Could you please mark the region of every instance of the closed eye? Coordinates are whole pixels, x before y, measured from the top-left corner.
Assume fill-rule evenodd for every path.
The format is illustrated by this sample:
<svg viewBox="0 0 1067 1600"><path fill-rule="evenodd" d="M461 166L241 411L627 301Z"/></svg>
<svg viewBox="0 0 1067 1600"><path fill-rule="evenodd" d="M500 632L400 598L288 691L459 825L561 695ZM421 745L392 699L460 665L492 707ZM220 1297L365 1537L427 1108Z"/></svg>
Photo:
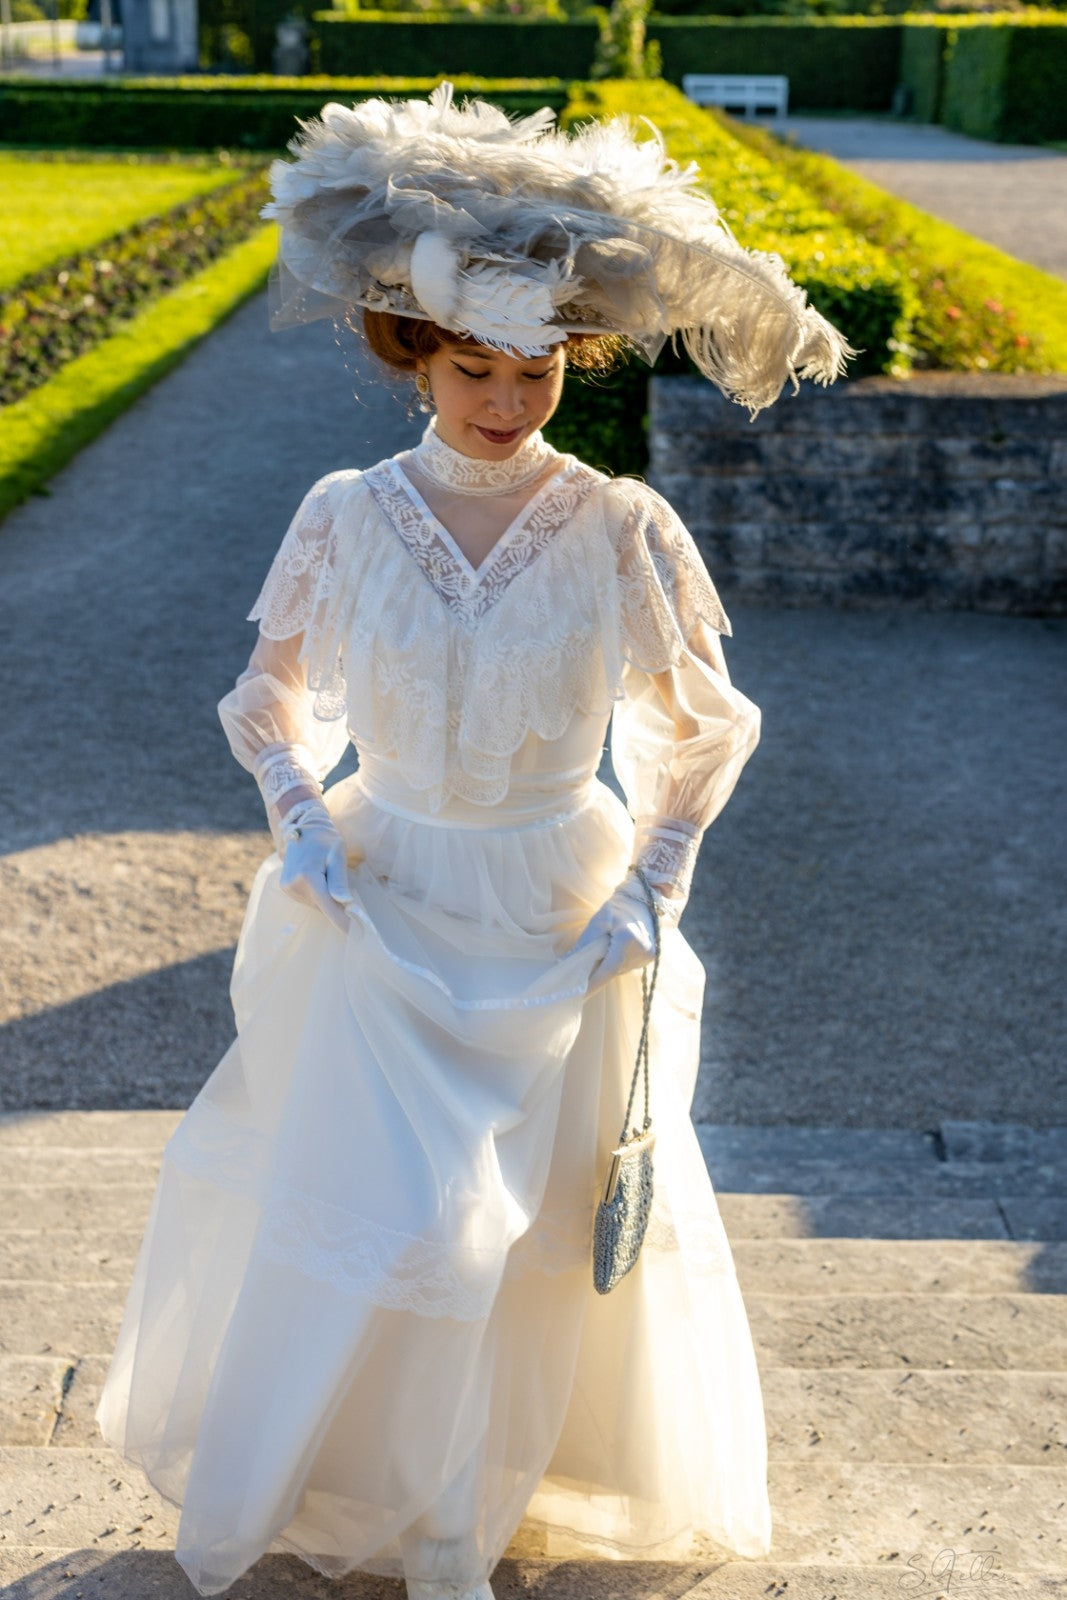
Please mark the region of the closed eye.
<svg viewBox="0 0 1067 1600"><path fill-rule="evenodd" d="M473 371L467 368L457 361L453 361L453 366L462 374L476 381L489 377L492 369ZM536 382L542 381L551 375L552 367L539 372L525 372L521 374L523 378Z"/></svg>

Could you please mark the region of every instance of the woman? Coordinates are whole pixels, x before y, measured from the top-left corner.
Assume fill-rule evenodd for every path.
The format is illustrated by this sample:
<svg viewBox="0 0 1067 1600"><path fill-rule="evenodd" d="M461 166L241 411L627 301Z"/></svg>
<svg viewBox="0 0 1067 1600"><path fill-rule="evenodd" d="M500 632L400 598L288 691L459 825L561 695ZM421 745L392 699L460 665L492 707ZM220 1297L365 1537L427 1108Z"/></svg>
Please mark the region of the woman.
<svg viewBox="0 0 1067 1600"><path fill-rule="evenodd" d="M256 878L233 973L238 1037L170 1141L99 1416L104 1435L182 1509L177 1555L201 1594L222 1591L268 1547L290 1549L332 1576L354 1568L404 1577L411 1600L490 1600L489 1574L523 1518L550 1554L687 1555L699 1540L752 1556L769 1548L763 1412L747 1319L689 1111L697 1067L703 970L678 931L701 835L726 801L758 734L758 712L730 683L718 638L730 628L694 544L667 504L639 481L612 480L544 443L568 362L596 363L606 338L650 352L674 331L724 389L757 409L797 370L835 376L846 350L772 260L743 253L659 147L618 124L565 139L540 115L515 126L484 104L456 111L447 85L426 103L327 108L272 174L282 235L279 322L362 308L369 347L394 371L409 374L431 419L420 445L367 471L336 472L312 487L293 520L252 614L261 629L248 669L219 709L236 756L260 781L277 847ZM656 1198L640 1258L610 1295L595 1294L589 1265L594 1209L625 1112L644 1018L642 974L662 942L662 968L650 1012ZM595 776L608 723L626 809ZM351 738L360 753L358 774L321 790Z"/></svg>

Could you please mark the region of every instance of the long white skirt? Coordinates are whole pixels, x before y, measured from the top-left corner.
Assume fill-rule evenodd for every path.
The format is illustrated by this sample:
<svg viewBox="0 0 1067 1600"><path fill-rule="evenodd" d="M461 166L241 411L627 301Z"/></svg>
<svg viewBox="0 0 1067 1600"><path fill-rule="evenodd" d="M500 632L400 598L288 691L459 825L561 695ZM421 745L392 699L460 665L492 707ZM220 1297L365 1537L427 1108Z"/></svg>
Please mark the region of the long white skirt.
<svg viewBox="0 0 1067 1600"><path fill-rule="evenodd" d="M633 827L617 799L597 782L567 817L508 817L506 805L464 826L411 817L369 799L356 776L331 790L330 807L349 844L355 902L347 936L279 891L276 855L259 869L241 937L232 986L239 1036L170 1139L98 1417L104 1436L182 1510L176 1555L201 1594L223 1591L268 1548L292 1550L330 1576L354 1569L472 1586L485 1578L526 1516L549 1554L682 1558L700 1544L755 1557L769 1548L765 1426L750 1331L713 1193L689 1116L698 1060L703 968L680 934L667 935L652 1015L655 1212L637 1268L606 1298L591 1286L591 1224L609 1153L620 1133L640 1026L642 985L636 972L587 993L599 947L560 957L627 867Z"/></svg>

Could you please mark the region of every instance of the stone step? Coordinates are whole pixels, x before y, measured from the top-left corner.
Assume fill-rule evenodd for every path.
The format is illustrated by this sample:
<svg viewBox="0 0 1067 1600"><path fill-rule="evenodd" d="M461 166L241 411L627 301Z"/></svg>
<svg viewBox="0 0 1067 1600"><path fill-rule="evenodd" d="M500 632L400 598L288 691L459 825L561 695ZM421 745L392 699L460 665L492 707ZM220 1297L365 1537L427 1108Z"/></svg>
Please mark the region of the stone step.
<svg viewBox="0 0 1067 1600"><path fill-rule="evenodd" d="M732 1247L739 1280L744 1293L775 1292L803 1297L814 1294L900 1292L927 1294L1020 1292L1067 1293L1067 1242L1049 1243L998 1239L878 1240L876 1249L864 1239L738 1239L734 1240ZM14 1276L3 1271L4 1241L0 1235L0 1276Z"/></svg>
<svg viewBox="0 0 1067 1600"><path fill-rule="evenodd" d="M943 1587L952 1551L936 1566L917 1552L910 1567L903 1560L880 1565L801 1566L784 1561L727 1559L698 1566L651 1562L577 1561L560 1562L505 1557L492 1576L495 1600L664 1600L900 1600L911 1592L923 1597L982 1594L985 1589L1000 1600L1063 1600L1067 1585L1055 1576L991 1569L983 1582L990 1558L958 1553L951 1590ZM0 1583L5 1600L142 1600L190 1600L189 1581L170 1553L140 1548L109 1557L104 1551L43 1552L38 1560L28 1551L6 1556L0 1546ZM403 1600L403 1584L355 1572L345 1577L343 1589L291 1555L266 1555L227 1591L227 1600L364 1600Z"/></svg>
<svg viewBox="0 0 1067 1600"><path fill-rule="evenodd" d="M760 1162L732 1158L722 1159L706 1154L708 1168L715 1189L741 1194L788 1193L799 1195L857 1197L910 1195L929 1199L1027 1195L1067 1200L1067 1168L1059 1164L956 1162L909 1166L892 1163L851 1166L831 1160L812 1159Z"/></svg>
<svg viewBox="0 0 1067 1600"><path fill-rule="evenodd" d="M771 1461L1000 1464L1014 1463L1061 1468L1067 1465L1067 1372L858 1369L807 1370L763 1367L761 1375Z"/></svg>
<svg viewBox="0 0 1067 1600"><path fill-rule="evenodd" d="M30 1281L0 1284L0 1355L26 1356L49 1355L71 1362L86 1354L103 1354L112 1351L120 1324L124 1301L113 1285L71 1284Z"/></svg>
<svg viewBox="0 0 1067 1600"><path fill-rule="evenodd" d="M36 1280L71 1283L111 1283L123 1296L131 1278L142 1235L136 1230L102 1229L89 1226L84 1229L59 1228L44 1230L0 1231L0 1280ZM1018 1249L1034 1248L1027 1246L1014 1246Z"/></svg>
<svg viewBox="0 0 1067 1600"><path fill-rule="evenodd" d="M145 1150L160 1153L184 1113L176 1110L107 1111L24 1111L0 1113L0 1148L44 1147L55 1150L84 1148L101 1149L107 1148Z"/></svg>
<svg viewBox="0 0 1067 1600"><path fill-rule="evenodd" d="M61 1182L50 1184L0 1186L0 1231L39 1231L42 1235L54 1229L68 1230L88 1225L95 1230L143 1230L152 1199L152 1185L141 1182L79 1187Z"/></svg>
<svg viewBox="0 0 1067 1600"><path fill-rule="evenodd" d="M943 1550L995 1549L1001 1567L1020 1573L1062 1574L1067 1568L1067 1526L1062 1515L1067 1499L1067 1469L985 1464L917 1465L777 1462L770 1465L769 1485L774 1521L773 1549L776 1559L803 1565L906 1563L913 1554L930 1562ZM149 1549L172 1545L178 1514L106 1449L0 1449L0 1548L34 1551L143 1547Z"/></svg>
<svg viewBox="0 0 1067 1600"><path fill-rule="evenodd" d="M39 1186L59 1183L79 1188L106 1186L114 1184L137 1184L152 1190L159 1170L161 1153L151 1149L96 1149L91 1147L55 1149L44 1146L18 1147L0 1144L0 1186Z"/></svg>
<svg viewBox="0 0 1067 1600"><path fill-rule="evenodd" d="M873 1250L868 1240L841 1238L739 1238L731 1243L739 1280L746 1295L764 1292L804 1296L828 1293L928 1293L1067 1292L1067 1240L1050 1243L999 1239L886 1239ZM142 1234L138 1229L75 1229L0 1231L0 1280L35 1280L71 1283L112 1283L123 1295L131 1277Z"/></svg>
<svg viewBox="0 0 1067 1600"><path fill-rule="evenodd" d="M1067 1370L1067 1295L828 1295L801 1300L785 1294L746 1296L746 1305L758 1359L765 1365L810 1368L839 1367L887 1367Z"/></svg>
<svg viewBox="0 0 1067 1600"><path fill-rule="evenodd" d="M791 1295L747 1295L746 1304L757 1356L767 1366L828 1367L894 1367L1059 1370L1067 1367L1067 1295L925 1295L899 1294L827 1294L799 1300ZM69 1284L24 1280L0 1284L0 1355L53 1355L72 1359L111 1351L121 1317L123 1298L112 1285Z"/></svg>
<svg viewBox="0 0 1067 1600"><path fill-rule="evenodd" d="M761 1374L771 1460L785 1461L872 1461L921 1464L957 1461L1062 1466L1067 1460L1067 1372L859 1369L805 1370L764 1367ZM0 1445L92 1447L100 1445L94 1416L110 1359L101 1354L72 1361L51 1356L0 1358Z"/></svg>
<svg viewBox="0 0 1067 1600"><path fill-rule="evenodd" d="M1067 1200L1026 1196L979 1199L930 1198L916 1195L856 1196L720 1193L717 1199L730 1241L748 1238L969 1239L1067 1240ZM80 1186L60 1183L0 1186L0 1232L65 1229L86 1225L96 1229L136 1230L144 1226L151 1200L150 1183L121 1183Z"/></svg>
<svg viewBox="0 0 1067 1600"><path fill-rule="evenodd" d="M964 1239L1067 1240L1067 1199L1025 1195L981 1199L932 1197L921 1195L797 1195L786 1193L759 1194L719 1192L720 1212L730 1240L759 1238Z"/></svg>
<svg viewBox="0 0 1067 1600"><path fill-rule="evenodd" d="M949 1161L979 1161L987 1163L1022 1164L1055 1163L1067 1169L1067 1127L1060 1126L1037 1129L1022 1124L959 1120L945 1120L938 1125L943 1157Z"/></svg>
<svg viewBox="0 0 1067 1600"><path fill-rule="evenodd" d="M1026 1196L974 1199L895 1195L840 1196L719 1192L716 1199L731 1243L744 1239L860 1238L879 1239L1067 1241L1067 1199ZM78 1185L66 1182L0 1185L0 1233L38 1231L43 1234L86 1227L96 1230L142 1230L152 1198L152 1180Z"/></svg>

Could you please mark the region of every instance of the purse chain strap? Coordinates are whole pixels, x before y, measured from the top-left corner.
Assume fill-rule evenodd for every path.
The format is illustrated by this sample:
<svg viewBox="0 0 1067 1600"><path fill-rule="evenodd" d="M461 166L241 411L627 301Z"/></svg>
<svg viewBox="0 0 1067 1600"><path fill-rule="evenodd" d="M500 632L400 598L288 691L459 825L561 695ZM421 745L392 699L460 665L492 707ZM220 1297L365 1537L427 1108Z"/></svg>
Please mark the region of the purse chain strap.
<svg viewBox="0 0 1067 1600"><path fill-rule="evenodd" d="M660 913L651 887L644 871L639 867L634 870L641 883L652 918L654 934L654 951L650 978L645 966L641 970L643 1009L642 1029L638 1044L636 1061L619 1144L625 1144L630 1136L630 1122L639 1078L643 1069L644 1083L644 1118L641 1133L646 1132L651 1125L650 1102L649 1038L651 1006L659 969L661 949ZM639 1136L636 1128L633 1136Z"/></svg>

